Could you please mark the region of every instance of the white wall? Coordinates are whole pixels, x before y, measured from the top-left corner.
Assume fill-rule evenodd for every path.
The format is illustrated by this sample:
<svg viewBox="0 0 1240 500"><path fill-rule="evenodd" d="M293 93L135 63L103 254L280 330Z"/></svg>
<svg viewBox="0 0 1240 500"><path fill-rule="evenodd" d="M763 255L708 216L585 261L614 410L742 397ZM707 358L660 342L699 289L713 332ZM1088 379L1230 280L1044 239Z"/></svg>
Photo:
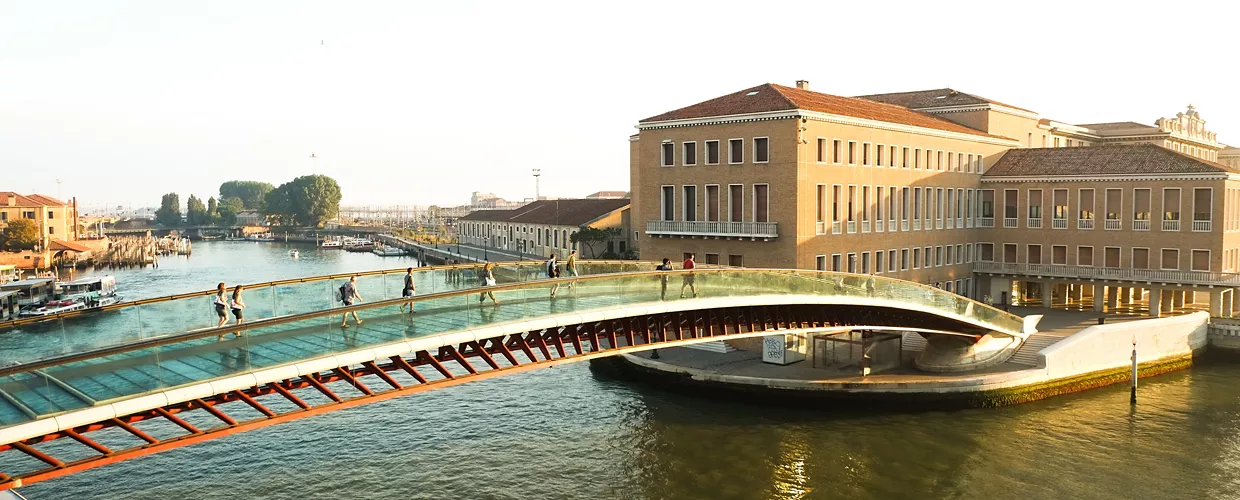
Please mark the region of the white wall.
<svg viewBox="0 0 1240 500"><path fill-rule="evenodd" d="M1039 358L1049 378L1068 377L1101 370L1131 366L1132 341L1136 338L1139 363L1188 354L1206 346L1209 313L1198 312L1187 315L1163 318L1131 321L1112 324L1091 326L1048 347L1039 352Z"/></svg>

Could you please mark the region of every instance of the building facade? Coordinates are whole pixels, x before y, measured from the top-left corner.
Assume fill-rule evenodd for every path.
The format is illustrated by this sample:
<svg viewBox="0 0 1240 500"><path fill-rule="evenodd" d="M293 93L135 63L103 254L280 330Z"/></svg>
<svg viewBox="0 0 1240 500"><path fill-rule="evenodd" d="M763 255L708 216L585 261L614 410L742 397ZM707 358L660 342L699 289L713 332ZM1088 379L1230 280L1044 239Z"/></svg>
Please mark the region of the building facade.
<svg viewBox="0 0 1240 500"><path fill-rule="evenodd" d="M13 192L0 192L0 231L6 227L9 221L21 219L32 220L38 225L41 237L41 248L47 248L53 240L72 241L79 239L76 221L77 213L74 203L67 203L41 194L23 195Z"/></svg>
<svg viewBox="0 0 1240 500"><path fill-rule="evenodd" d="M523 254L549 257L553 252L562 257L575 248L585 258L598 258L605 254L623 256L629 252L630 242L628 238L630 201L626 199L563 199L535 201L513 210L481 210L472 212L457 221L458 238L465 244ZM581 248L572 241L574 235L585 228L612 229L616 234L608 240L589 248Z"/></svg>
<svg viewBox="0 0 1240 500"><path fill-rule="evenodd" d="M1217 313L1232 306L1230 275L1238 265L1230 221L1240 202L1237 170L1223 162L1231 158L1194 109L1144 125L1130 122L1072 125L1046 119L1029 110L948 89L846 98L813 92L803 80L794 87L765 84L642 120L629 142L635 240L644 259L679 258L694 252L703 262L755 267L815 269L885 275L928 284L995 303L1054 303L1107 308L1106 297L1132 297L1149 302L1154 315L1209 298ZM1100 282L1098 268L1130 270L1128 279Z"/></svg>

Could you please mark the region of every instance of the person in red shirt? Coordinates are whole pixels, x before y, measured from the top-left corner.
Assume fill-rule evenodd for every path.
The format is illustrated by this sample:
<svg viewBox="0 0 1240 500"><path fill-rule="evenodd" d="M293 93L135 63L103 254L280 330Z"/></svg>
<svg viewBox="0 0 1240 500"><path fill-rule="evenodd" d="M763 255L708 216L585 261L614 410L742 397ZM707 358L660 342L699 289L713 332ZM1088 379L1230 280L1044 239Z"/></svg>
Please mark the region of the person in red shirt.
<svg viewBox="0 0 1240 500"><path fill-rule="evenodd" d="M691 272L684 274L680 298L684 298L684 291L687 286L691 290L693 299L697 297L697 293L694 280L695 280L695 275ZM689 271L692 271L695 267L694 254L690 252L682 264L682 269Z"/></svg>

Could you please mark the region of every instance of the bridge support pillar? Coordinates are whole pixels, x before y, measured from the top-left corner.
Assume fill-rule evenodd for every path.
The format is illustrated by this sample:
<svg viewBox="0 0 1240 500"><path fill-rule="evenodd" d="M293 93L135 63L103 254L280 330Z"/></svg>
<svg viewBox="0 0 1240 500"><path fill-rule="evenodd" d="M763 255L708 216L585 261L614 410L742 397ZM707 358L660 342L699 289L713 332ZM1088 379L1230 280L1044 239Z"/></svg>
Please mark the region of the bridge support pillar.
<svg viewBox="0 0 1240 500"><path fill-rule="evenodd" d="M1209 292L1210 297L1209 304L1210 317L1221 317L1223 313L1224 299L1224 291L1221 289L1211 289Z"/></svg>
<svg viewBox="0 0 1240 500"><path fill-rule="evenodd" d="M1130 306L1134 303L1134 295L1137 295L1136 300L1140 300L1141 290L1140 288L1126 287L1121 289L1121 300L1123 301L1123 305Z"/></svg>
<svg viewBox="0 0 1240 500"><path fill-rule="evenodd" d="M1119 296L1122 290L1120 287L1108 286L1106 289L1106 306L1109 311L1114 312L1118 305L1119 301Z"/></svg>
<svg viewBox="0 0 1240 500"><path fill-rule="evenodd" d="M1096 312L1103 312L1106 298L1105 287L1101 285L1093 284L1095 285L1091 285L1092 290L1093 310Z"/></svg>
<svg viewBox="0 0 1240 500"><path fill-rule="evenodd" d="M1185 305L1185 297L1188 292L1180 290L1172 291L1172 298L1173 302L1172 306L1176 309L1182 309Z"/></svg>
<svg viewBox="0 0 1240 500"><path fill-rule="evenodd" d="M1042 283L1041 290L1041 295L1042 307L1047 308L1051 308L1053 302L1054 290L1057 285L1050 281Z"/></svg>
<svg viewBox="0 0 1240 500"><path fill-rule="evenodd" d="M1158 317L1161 315L1162 297L1162 289L1151 287L1149 290L1149 316L1154 317Z"/></svg>

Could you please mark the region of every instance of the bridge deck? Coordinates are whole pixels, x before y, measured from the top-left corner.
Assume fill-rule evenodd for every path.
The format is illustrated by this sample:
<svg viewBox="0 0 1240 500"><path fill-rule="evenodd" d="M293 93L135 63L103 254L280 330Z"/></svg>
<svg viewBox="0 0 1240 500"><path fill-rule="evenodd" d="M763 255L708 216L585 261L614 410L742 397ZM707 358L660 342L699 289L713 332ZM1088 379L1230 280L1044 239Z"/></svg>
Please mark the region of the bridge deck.
<svg viewBox="0 0 1240 500"><path fill-rule="evenodd" d="M354 306L365 322L342 330L338 312L332 310L281 318L268 318L245 325L240 337L217 340L217 334L229 332L228 327L140 340L137 344L14 368L0 379L0 425L7 426L189 385L393 343L531 320L661 302L662 281L668 279L667 300L704 301L715 307L729 303L718 299L734 298L733 304L748 304L763 296L810 298L825 303L886 306L920 310L958 319L962 324L1019 335L1021 319L977 304L964 298L911 283L860 276L810 272L713 269L695 273L698 294L706 299L678 299L685 274L662 275L649 272L584 276L570 289L568 279L509 284L494 288L498 306L475 291L446 291L416 298L416 314L401 314L397 300ZM550 287L560 284L556 298L550 297Z"/></svg>

